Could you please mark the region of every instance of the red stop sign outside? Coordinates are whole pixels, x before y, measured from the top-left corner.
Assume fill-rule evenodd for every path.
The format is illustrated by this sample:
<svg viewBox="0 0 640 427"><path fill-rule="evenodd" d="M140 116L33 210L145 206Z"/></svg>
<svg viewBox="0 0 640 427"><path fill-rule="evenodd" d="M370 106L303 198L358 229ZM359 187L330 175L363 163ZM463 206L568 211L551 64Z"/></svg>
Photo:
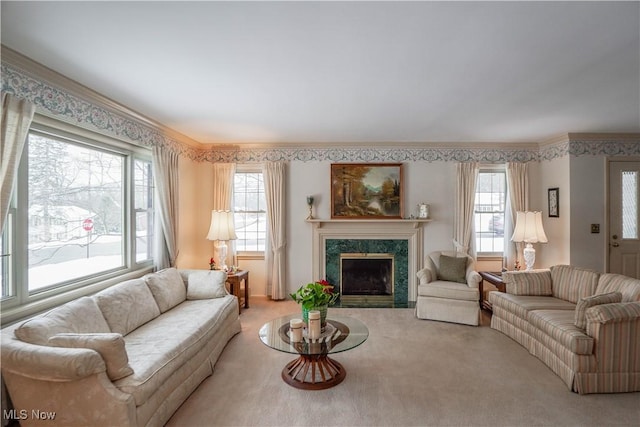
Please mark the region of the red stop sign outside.
<svg viewBox="0 0 640 427"><path fill-rule="evenodd" d="M91 231L93 228L93 220L89 218L83 221L82 226L85 231Z"/></svg>

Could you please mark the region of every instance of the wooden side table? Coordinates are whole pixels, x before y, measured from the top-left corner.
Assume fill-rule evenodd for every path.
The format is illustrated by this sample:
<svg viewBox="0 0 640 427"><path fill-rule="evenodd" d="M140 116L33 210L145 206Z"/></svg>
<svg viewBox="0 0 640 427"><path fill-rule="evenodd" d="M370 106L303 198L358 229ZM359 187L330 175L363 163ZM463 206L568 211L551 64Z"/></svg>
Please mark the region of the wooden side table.
<svg viewBox="0 0 640 427"><path fill-rule="evenodd" d="M229 285L229 289L230 293L238 298L239 312L240 314L242 305L246 308L249 308L249 296L250 292L249 283L249 274L248 270L239 270L234 273L229 273L227 277L227 282ZM242 288L244 289L243 295L239 294Z"/></svg>
<svg viewBox="0 0 640 427"><path fill-rule="evenodd" d="M485 280L490 283L494 285L500 292L506 292L506 287L505 283L502 278L502 272L479 272L482 279L479 285L479 290L480 294L479 298L479 302L481 309L492 311L492 305L490 301L484 299L483 285Z"/></svg>

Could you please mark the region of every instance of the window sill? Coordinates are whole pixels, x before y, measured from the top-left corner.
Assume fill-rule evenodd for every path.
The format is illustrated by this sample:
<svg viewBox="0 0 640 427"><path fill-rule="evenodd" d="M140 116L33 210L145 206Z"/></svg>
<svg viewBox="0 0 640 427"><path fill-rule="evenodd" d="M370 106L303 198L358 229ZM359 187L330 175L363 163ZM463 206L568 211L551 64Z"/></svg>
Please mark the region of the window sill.
<svg viewBox="0 0 640 427"><path fill-rule="evenodd" d="M83 296L88 296L114 285L128 280L138 278L152 271L153 267L146 268L130 272L84 286L67 291L58 293L49 297L44 298L11 307L3 308L0 317L0 326L4 327L53 308Z"/></svg>
<svg viewBox="0 0 640 427"><path fill-rule="evenodd" d="M253 252L241 252L237 253L236 258L239 260L264 260L265 258L265 253L260 251L254 251L256 252L251 251Z"/></svg>
<svg viewBox="0 0 640 427"><path fill-rule="evenodd" d="M478 260L489 261L502 261L504 257L503 256L503 255L490 254L484 255L478 254L477 257Z"/></svg>

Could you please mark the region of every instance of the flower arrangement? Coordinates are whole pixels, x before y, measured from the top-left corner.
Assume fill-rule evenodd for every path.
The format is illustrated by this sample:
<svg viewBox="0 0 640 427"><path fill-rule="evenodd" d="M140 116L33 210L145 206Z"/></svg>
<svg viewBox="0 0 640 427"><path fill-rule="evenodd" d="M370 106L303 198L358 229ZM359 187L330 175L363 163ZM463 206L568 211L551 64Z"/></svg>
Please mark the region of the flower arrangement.
<svg viewBox="0 0 640 427"><path fill-rule="evenodd" d="M340 293L334 291L334 286L325 280L321 280L301 286L298 290L290 295L295 301L303 306L303 308L309 309L325 305L333 305L336 301Z"/></svg>
<svg viewBox="0 0 640 427"><path fill-rule="evenodd" d="M217 265L213 257L211 257L209 261L210 268L211 270L215 270L217 269Z"/></svg>

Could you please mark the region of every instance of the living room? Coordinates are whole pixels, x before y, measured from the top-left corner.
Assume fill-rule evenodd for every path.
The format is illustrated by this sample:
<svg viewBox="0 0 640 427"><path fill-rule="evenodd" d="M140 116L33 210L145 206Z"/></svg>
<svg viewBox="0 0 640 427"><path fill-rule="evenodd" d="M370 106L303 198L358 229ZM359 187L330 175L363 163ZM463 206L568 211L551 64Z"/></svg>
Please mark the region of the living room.
<svg viewBox="0 0 640 427"><path fill-rule="evenodd" d="M609 177L611 162L640 159L639 11L637 2L572 2L568 4L464 2L401 2L398 6L384 2L260 2L200 2L199 6L168 2L140 4L40 3L2 2L2 90L36 104L35 122L43 127L124 141L150 154L153 145L178 153L178 200L175 266L181 269L209 269L209 259L216 255L213 242L207 239L212 210L216 208L214 164L233 163L238 170L255 171L270 162L286 162L285 205L286 266L283 279L285 291L294 292L301 284L324 278L325 266L319 261L316 232L325 225L309 220L308 196L313 196L312 216L333 223L332 164L402 164L402 218L417 217L417 204L429 204L429 221L420 223L419 261L412 263L411 284L417 285L415 274L431 251L454 250L458 163L471 162L504 171L507 162L528 164L528 210L541 212L548 243L536 245L536 269L566 264L603 272L610 272ZM76 289L52 298L24 297L24 304L3 305L3 326L99 289ZM264 256L236 253L230 261L251 274L251 296L261 303L270 293ZM477 271L513 270L500 253L476 259ZM559 215L549 215L549 189L558 189ZM190 14L179 30L162 32L181 13ZM190 29L196 33L187 39L195 47L187 49L176 40ZM148 263L142 269L127 272L128 277L145 274L154 267ZM135 29L135 22L150 20L148 30ZM140 44L151 43L158 39L145 56ZM379 229L393 228L392 222L380 221ZM124 121L130 125L126 130L114 125ZM251 309L242 311L241 320L251 315ZM174 110L159 107L175 102ZM608 35L593 29L607 27Z"/></svg>

